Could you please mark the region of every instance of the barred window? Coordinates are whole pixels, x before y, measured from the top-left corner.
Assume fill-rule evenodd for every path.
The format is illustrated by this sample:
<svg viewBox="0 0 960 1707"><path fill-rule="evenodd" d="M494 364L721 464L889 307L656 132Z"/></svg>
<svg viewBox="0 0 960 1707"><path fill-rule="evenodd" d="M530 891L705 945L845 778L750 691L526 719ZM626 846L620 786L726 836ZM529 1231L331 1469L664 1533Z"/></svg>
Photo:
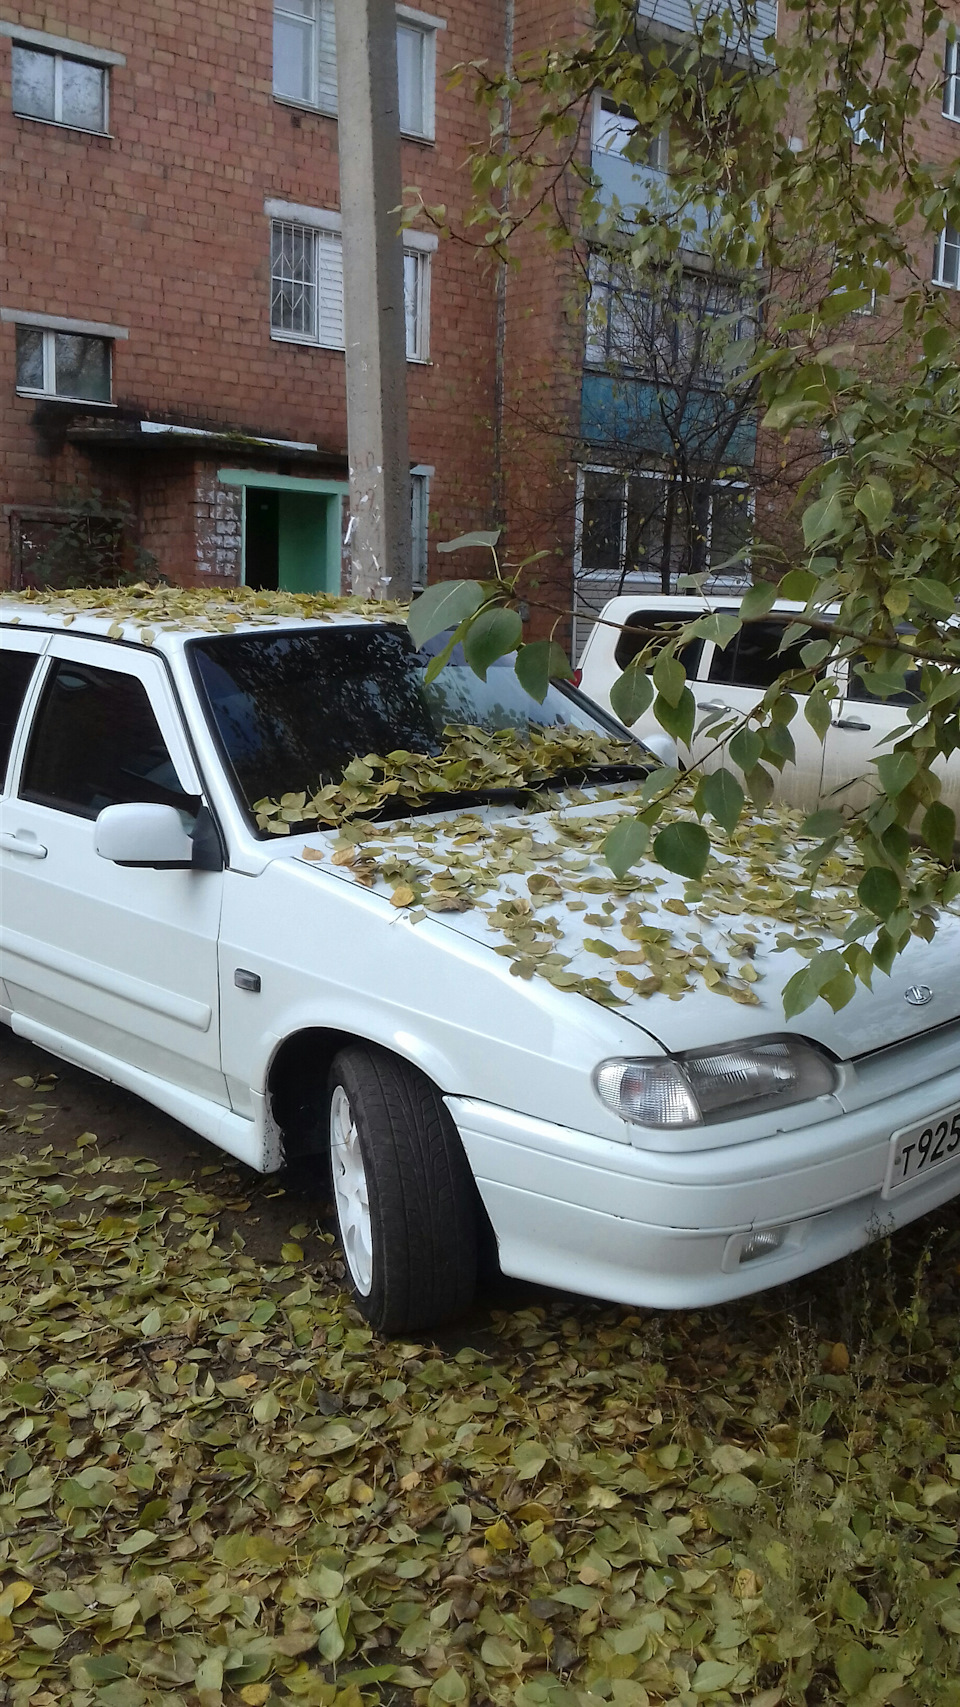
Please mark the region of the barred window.
<svg viewBox="0 0 960 1707"><path fill-rule="evenodd" d="M276 339L342 350L345 344L342 238L339 231L274 218L271 241L271 335ZM404 251L404 276L406 351L408 361L429 361L430 251L412 247Z"/></svg>

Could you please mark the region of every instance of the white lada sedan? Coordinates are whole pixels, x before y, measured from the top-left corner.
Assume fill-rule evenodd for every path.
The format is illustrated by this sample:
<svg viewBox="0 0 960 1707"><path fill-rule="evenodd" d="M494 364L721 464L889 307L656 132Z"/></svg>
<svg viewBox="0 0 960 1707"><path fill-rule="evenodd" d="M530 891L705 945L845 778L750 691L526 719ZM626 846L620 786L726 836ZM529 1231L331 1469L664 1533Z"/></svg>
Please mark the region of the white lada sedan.
<svg viewBox="0 0 960 1707"><path fill-rule="evenodd" d="M427 1328L463 1311L475 1291L478 1249L491 1230L506 1274L640 1306L705 1306L809 1272L960 1192L960 984L957 925L950 919L835 1016L823 1002L786 1024L780 994L811 944L842 930L855 882L837 876L816 920L799 910L786 815L771 815L714 860L703 884L692 887L647 863L617 883L599 855L604 832L629 806L650 757L575 689L552 687L541 706L526 695L507 660L480 679L454 657L431 685L401 621L340 613L325 621L246 614L250 605L165 623L162 603L138 621L22 599L0 603L0 1005L17 1035L141 1095L258 1171L277 1169L286 1154L317 1154L318 1180L329 1166L346 1265L362 1310L388 1333ZM489 757L493 731L495 747L558 737L606 755L521 784L507 763L496 787L468 762L451 792L424 796L423 772L454 740ZM389 755L397 790L375 816L320 816L376 771L376 755Z"/></svg>

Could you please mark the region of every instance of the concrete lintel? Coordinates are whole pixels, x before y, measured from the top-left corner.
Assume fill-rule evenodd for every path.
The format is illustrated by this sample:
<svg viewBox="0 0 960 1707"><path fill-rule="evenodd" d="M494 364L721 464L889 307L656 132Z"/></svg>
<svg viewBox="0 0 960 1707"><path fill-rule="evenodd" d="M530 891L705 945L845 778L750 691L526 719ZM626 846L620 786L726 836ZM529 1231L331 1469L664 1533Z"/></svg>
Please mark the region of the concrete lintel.
<svg viewBox="0 0 960 1707"><path fill-rule="evenodd" d="M0 20L0 36L10 37L14 42L36 47L46 51L59 53L100 65L122 67L126 65L126 55L71 38L59 36L4 20Z"/></svg>
<svg viewBox="0 0 960 1707"><path fill-rule="evenodd" d="M80 335L89 335L118 340L127 340L130 335L128 328L108 324L4 307L0 309L0 322L25 325L36 329L60 331Z"/></svg>
<svg viewBox="0 0 960 1707"><path fill-rule="evenodd" d="M310 492L330 496L346 496L350 490L348 482L323 478L282 475L242 469L224 468L218 470L218 479L223 485L300 492Z"/></svg>
<svg viewBox="0 0 960 1707"><path fill-rule="evenodd" d="M447 28L446 20L405 4L397 4L395 10L398 18L433 30L443 30Z"/></svg>
<svg viewBox="0 0 960 1707"><path fill-rule="evenodd" d="M332 209L319 209L302 204L298 204L267 198L264 203L264 212L269 218L296 223L310 227L338 233L342 231L342 216L340 211Z"/></svg>

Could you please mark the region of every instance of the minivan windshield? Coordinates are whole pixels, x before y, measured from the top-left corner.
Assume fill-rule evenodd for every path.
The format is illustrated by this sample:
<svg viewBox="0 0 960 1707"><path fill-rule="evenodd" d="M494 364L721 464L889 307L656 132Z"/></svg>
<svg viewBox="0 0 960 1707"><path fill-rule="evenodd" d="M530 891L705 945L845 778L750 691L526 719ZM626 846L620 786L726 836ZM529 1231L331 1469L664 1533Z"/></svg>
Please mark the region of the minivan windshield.
<svg viewBox="0 0 960 1707"><path fill-rule="evenodd" d="M434 756L443 753L445 730L472 727L488 733L509 729L522 741L538 730L578 730L596 733L622 762L589 768L596 780L619 780L645 774L652 760L619 726L575 691L551 685L541 705L525 691L508 657L491 664L484 682L469 667L459 646L432 684L423 680L430 656L442 649L447 637L441 636L417 653L405 626L390 624L331 624L324 627L205 638L190 643L191 666L209 719L247 811L264 799L339 781L351 760L399 751ZM484 798L511 791L484 790Z"/></svg>

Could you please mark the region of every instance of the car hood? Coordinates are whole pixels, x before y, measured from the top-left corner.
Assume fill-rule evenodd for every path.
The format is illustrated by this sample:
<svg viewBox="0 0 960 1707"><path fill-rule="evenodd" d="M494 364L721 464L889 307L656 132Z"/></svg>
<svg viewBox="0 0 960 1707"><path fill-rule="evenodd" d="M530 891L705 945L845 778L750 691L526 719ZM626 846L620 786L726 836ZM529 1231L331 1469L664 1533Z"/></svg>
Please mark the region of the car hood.
<svg viewBox="0 0 960 1707"><path fill-rule="evenodd" d="M813 904L804 902L798 831L802 815L777 807L743 820L731 837L714 828L714 852L702 883L689 883L646 858L620 882L602 859L602 839L633 802L623 790L566 794L559 810L516 811L491 806L382 824L358 824L299 840L293 856L377 893L415 920L428 916L508 959L519 979L547 978L555 987L614 1009L671 1052L788 1030L824 1044L837 1058L850 1059L902 1041L960 1016L960 918L942 911L933 943L915 939L894 964L891 977L875 972L872 990L859 985L853 999L836 1014L822 998L790 1022L783 1017L782 988L819 948L837 946L858 908L855 890L861 874L853 844L843 844L825 869ZM917 985L933 992L923 1006L905 999ZM688 795L672 816L692 816Z"/></svg>

